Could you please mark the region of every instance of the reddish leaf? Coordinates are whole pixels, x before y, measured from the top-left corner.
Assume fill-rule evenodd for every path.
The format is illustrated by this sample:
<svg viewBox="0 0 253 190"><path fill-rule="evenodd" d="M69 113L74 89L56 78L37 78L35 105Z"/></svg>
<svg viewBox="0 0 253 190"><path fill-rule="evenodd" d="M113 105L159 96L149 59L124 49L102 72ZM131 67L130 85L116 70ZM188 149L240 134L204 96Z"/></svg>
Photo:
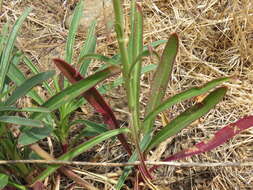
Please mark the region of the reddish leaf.
<svg viewBox="0 0 253 190"><path fill-rule="evenodd" d="M93 106L96 111L100 113L103 117L104 122L108 125L110 129L115 129L120 128L118 123L111 109L100 94L96 89L95 87L94 87L83 93L83 97ZM54 63L67 79L72 83L74 83L80 80L85 79L82 76L76 69L66 62L60 59L53 59ZM121 133L118 137L124 148L125 148L129 155L131 155L131 150L129 145L126 140L125 136ZM109 71L113 73L117 73L117 69L114 68L116 67L108 67Z"/></svg>
<svg viewBox="0 0 253 190"><path fill-rule="evenodd" d="M247 129L253 126L253 116L248 116L241 119L240 119L234 123L228 125L216 132L214 137L208 141L204 142L204 141L201 142L196 144L193 148L187 149L168 157L162 161L170 161L182 159L191 156L210 151L224 143L242 131ZM153 166L150 170L150 172L154 171L155 169L159 167L160 166Z"/></svg>

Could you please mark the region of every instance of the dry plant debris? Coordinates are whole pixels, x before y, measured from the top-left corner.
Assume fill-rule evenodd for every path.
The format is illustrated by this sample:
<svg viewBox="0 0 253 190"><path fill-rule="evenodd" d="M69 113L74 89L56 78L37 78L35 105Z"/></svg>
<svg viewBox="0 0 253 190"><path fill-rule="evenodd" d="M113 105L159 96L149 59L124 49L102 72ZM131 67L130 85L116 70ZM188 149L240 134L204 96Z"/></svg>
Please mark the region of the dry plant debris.
<svg viewBox="0 0 253 190"><path fill-rule="evenodd" d="M195 144L214 133L220 127L235 121L239 118L253 113L253 21L253 0L203 0L199 1L193 0L143 0L144 12L144 24L145 44L162 39L167 39L170 33L177 32L180 38L180 49L173 72L173 77L167 92L168 97L195 85L200 85L214 78L225 76L234 76L235 80L227 84L229 91L225 100L218 104L216 108L198 122L184 130L168 144L164 154L168 155ZM47 0L43 1L33 0L20 0L16 1L6 0L3 4L0 19L1 28L5 22L13 22L23 12L26 7L33 7L33 11L24 25L18 39L17 46L32 58L33 62L38 65L43 71L53 68L52 58L64 56L64 48L68 31L65 25L65 21L75 5L75 1ZM208 189L242 189L253 189L253 167L229 168L195 168L187 169L171 167L163 167L157 173L157 179L155 183L166 189L193 189L197 190ZM253 161L253 129L249 129L224 145L211 152L189 158L183 161L196 162L225 162L229 161L240 162ZM113 55L116 51L114 34L110 34L112 40L107 40L108 30L102 25L97 28L98 40L98 52L108 55ZM118 147L107 143L97 148L95 156L104 160L112 160L121 161L125 159ZM145 105L145 100L148 95L146 92L150 81L150 73L142 77L142 85L143 89L142 102ZM186 108L188 104L182 104L165 113L170 119ZM85 31L80 31L75 49L79 49L85 37ZM95 168L93 172L97 171L106 176L107 170ZM125 10L129 12L129 0L124 0ZM99 178L105 184L105 189L112 189L111 183L105 182ZM90 71L102 64L95 61ZM148 58L144 64L148 64L156 60ZM156 124L161 125L159 118Z"/></svg>

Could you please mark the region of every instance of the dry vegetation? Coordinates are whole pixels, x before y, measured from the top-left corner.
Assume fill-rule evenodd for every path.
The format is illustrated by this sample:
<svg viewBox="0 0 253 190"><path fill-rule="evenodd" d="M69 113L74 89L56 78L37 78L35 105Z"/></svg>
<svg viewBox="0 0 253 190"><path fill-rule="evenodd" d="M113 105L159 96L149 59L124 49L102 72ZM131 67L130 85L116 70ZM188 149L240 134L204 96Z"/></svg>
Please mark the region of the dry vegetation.
<svg viewBox="0 0 253 190"><path fill-rule="evenodd" d="M218 104L215 109L196 123L181 132L179 136L170 140L164 145L165 149L159 147L164 155L171 154L207 138L221 127L242 117L253 113L253 46L253 0L152 0L143 0L145 32L145 44L155 40L166 39L173 32L177 32L180 38L180 47L173 73L173 77L167 92L169 96L175 94L195 85L200 85L214 78L225 76L234 76L234 80L226 84L229 90L225 100ZM52 69L51 57L64 57L64 48L68 31L64 25L64 21L75 5L74 1L47 0L43 1L35 0L9 0L3 2L1 17L1 26L7 22L13 22L27 6L33 7L33 11L24 26L18 40L17 46L31 57L35 64L39 65L42 70ZM227 190L238 189L253 189L253 167L237 168L224 167L216 168L185 168L163 167L157 173L157 180L153 182L166 189L181 190L194 189L198 190L205 189ZM245 162L253 160L253 129L249 129L224 145L210 152L184 160L190 162L221 162L232 161ZM113 161L112 159L119 161L125 159L118 146L110 147L113 143L107 143L90 152L97 159L91 158L87 161ZM98 34L98 46L97 51L107 55L112 55L116 49L115 35L108 33L109 29L101 25L97 28ZM145 106L150 75L143 76L143 89L142 102ZM188 104L181 104L166 113L170 119L186 108ZM85 37L85 33L79 32L75 49L79 49ZM90 173L84 172L85 178L95 179L104 183L102 178ZM117 93L109 92L115 97L110 99L111 103L122 101L123 93L120 98ZM103 175L108 172L103 168L89 170ZM114 181L106 182L105 190L110 188ZM129 12L129 2L125 0L125 10ZM92 67L96 68L102 63L94 62ZM115 170L110 170L110 175L116 175ZM145 65L155 60L147 59ZM156 124L161 125L159 117ZM125 108L123 103L120 108L124 110ZM160 159L157 155L154 159Z"/></svg>

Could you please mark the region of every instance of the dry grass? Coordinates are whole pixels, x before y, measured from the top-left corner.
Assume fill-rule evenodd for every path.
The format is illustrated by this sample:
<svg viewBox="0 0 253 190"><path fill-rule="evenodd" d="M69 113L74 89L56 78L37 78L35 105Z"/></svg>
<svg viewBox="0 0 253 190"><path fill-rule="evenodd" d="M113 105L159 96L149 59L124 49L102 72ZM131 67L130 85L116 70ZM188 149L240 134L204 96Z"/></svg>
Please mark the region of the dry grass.
<svg viewBox="0 0 253 190"><path fill-rule="evenodd" d="M253 106L253 43L253 0L184 0L143 0L144 9L145 37L145 43L161 39L166 39L173 32L178 32L180 39L180 47L173 73L172 80L168 89L168 96L175 94L196 85L200 85L214 78L225 76L234 76L234 80L226 84L229 89L226 99L222 102L212 111L193 126L182 131L179 136L170 141L164 154L171 154L207 138L221 127L246 115L252 114ZM4 1L1 17L1 25L7 21L13 22L27 6L32 6L34 9L28 20L24 25L17 44L24 52L30 56L37 65L43 70L52 68L51 57L64 57L64 47L68 30L64 26L64 20L74 2L64 5L62 1L56 0L37 1L31 0ZM157 173L157 180L153 182L166 189L181 190L193 189L198 190L205 189L228 190L253 189L253 168L196 168L186 169L171 167L160 169ZM253 129L250 129L231 140L226 144L208 153L186 159L186 161L201 162L249 161L253 159ZM112 40L106 40L107 35L103 27L98 29L98 51L111 56L115 51L115 40L112 33ZM98 148L96 155L102 161L112 161L114 156L116 160L123 156L118 146L111 147L109 152L107 143ZM150 74L143 77L143 86L142 103L145 104ZM167 112L170 119L184 109L187 105L181 104ZM79 49L86 35L80 32L75 48ZM105 189L111 189L112 182L106 182ZM129 12L129 2L125 1L125 10ZM95 62L93 67L97 67L100 63ZM147 59L146 64L150 63L152 59ZM93 179L92 175L83 174ZM100 174L106 172L99 169ZM96 177L101 181L102 177ZM159 119L156 123L161 124Z"/></svg>

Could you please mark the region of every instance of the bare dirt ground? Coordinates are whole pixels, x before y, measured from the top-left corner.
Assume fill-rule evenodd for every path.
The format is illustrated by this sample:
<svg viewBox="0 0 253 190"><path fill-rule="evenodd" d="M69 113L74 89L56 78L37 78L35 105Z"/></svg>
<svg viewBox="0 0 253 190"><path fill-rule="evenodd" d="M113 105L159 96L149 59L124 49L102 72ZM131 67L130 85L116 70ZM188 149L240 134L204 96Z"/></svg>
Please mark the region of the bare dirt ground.
<svg viewBox="0 0 253 190"><path fill-rule="evenodd" d="M180 39L180 47L173 72L172 79L167 92L168 97L196 85L200 85L217 77L234 76L234 80L225 84L229 89L226 98L220 103L208 114L200 120L181 132L177 137L168 141L161 157L181 150L209 137L222 127L242 117L253 113L253 12L253 4L252 0L159 0L143 0L144 18L144 28L145 44L162 39L167 39L171 33L176 32ZM68 31L65 22L75 6L75 1L45 0L7 0L3 2L0 20L1 27L6 21L13 23L26 7L33 7L33 10L23 27L16 45L29 56L42 70L55 69L52 65L51 59L57 57L64 57L64 49ZM170 167L163 167L157 171L155 183L162 189L183 190L203 190L207 189L224 190L248 190L253 189L253 167L239 167L235 168L227 167L186 168ZM247 162L253 160L253 127L234 138L224 145L210 152L182 160L189 162ZM102 21L97 28L98 41L97 52L110 56L117 51L115 35ZM112 189L113 184L117 178L117 169L107 171L103 168L89 170L91 173L85 171L88 169L82 169L82 175L93 183L97 181L102 184L106 184L102 189ZM108 153L110 142L98 147L97 152L90 153L95 157L94 161L108 161L124 159L124 155L118 146L111 147ZM145 105L151 73L143 76L142 87L143 85L142 104ZM170 119L186 108L187 105L181 104L166 112ZM85 38L85 29L79 32L75 48L77 52ZM113 94L114 98L110 99L112 105L117 104L125 94L120 95L111 91L108 96ZM124 1L124 7L127 14L129 10L129 0ZM62 188L68 187L72 183L63 179ZM95 62L91 66L95 68L103 63ZM146 59L145 64L152 63L152 59ZM161 125L161 118L157 118L157 125ZM161 156L154 156L154 160L159 160ZM123 102L120 108L125 109ZM113 180L105 182L105 178ZM161 45L157 50L163 50ZM96 176L96 172L102 176ZM91 157L88 161L93 161ZM109 32L110 38L107 38Z"/></svg>

